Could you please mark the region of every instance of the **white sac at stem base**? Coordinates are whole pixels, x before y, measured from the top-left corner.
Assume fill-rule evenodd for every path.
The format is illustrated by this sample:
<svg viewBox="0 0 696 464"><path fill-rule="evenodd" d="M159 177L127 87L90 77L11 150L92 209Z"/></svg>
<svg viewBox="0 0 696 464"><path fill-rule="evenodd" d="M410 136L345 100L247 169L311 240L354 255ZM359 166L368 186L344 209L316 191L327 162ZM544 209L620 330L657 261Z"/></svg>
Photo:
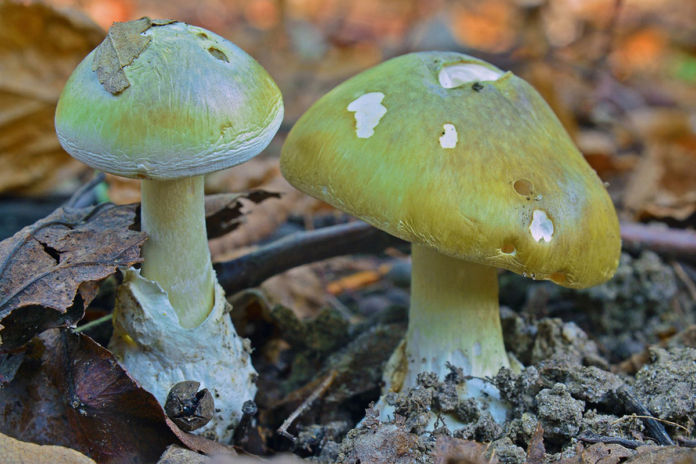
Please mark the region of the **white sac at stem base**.
<svg viewBox="0 0 696 464"><path fill-rule="evenodd" d="M255 383L257 374L252 365L249 353L234 328L229 313L230 305L226 302L224 291L219 284L215 283L215 302L211 313L201 325L190 329L182 328L164 290L156 283L141 277L139 270L132 268L123 271L125 282L117 289L114 331L109 348L132 376L163 405L172 386L179 382L187 380L200 382L200 388L208 388L214 399L216 412L211 422L194 433L213 432L218 440L228 441L242 415L241 409L245 401L254 399L257 389Z"/></svg>

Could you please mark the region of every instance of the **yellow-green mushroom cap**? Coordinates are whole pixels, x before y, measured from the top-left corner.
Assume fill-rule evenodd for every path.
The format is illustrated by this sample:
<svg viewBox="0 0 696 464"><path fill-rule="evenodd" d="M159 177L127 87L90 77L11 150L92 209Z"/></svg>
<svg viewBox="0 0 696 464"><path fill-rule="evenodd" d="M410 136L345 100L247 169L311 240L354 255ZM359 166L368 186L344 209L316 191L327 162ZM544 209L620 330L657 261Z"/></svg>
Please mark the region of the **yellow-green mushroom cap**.
<svg viewBox="0 0 696 464"><path fill-rule="evenodd" d="M471 56L447 52L423 52L398 57L366 71L342 83L315 103L295 124L284 145L281 157L282 174L297 188L398 237L454 257L506 269L538 279L548 279L566 287L581 288L603 283L615 273L620 255L619 221L604 185L585 160L542 97L526 81Z"/></svg>
<svg viewBox="0 0 696 464"><path fill-rule="evenodd" d="M71 76L60 97L55 118L56 129L62 146L74 157L96 169L129 178L163 180L194 176L228 168L244 162L261 152L274 136L283 118L283 104L279 89L264 69L251 57L229 41L207 30L179 22L145 18L127 23L114 23L105 41L85 58Z"/></svg>

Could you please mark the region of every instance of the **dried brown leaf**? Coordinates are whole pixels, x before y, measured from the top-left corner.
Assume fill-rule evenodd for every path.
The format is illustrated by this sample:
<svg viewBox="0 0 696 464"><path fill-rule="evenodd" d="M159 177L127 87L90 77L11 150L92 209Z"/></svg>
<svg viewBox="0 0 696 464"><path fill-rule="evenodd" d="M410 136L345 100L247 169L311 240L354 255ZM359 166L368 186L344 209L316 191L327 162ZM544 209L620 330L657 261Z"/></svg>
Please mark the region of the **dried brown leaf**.
<svg viewBox="0 0 696 464"><path fill-rule="evenodd" d="M647 156L641 160L625 191L625 203L627 208L633 212L637 218L672 218L683 221L696 212L696 178L693 174L696 170L696 137L692 137L682 143L658 142L652 142L647 144Z"/></svg>
<svg viewBox="0 0 696 464"><path fill-rule="evenodd" d="M238 228L244 221L244 213L241 211L244 205L241 200L246 200L254 204L258 204L270 198L280 199L282 194L260 190L250 191L250 192L234 194L228 193L209 195L205 197L205 207L206 223L208 239L220 237Z"/></svg>
<svg viewBox="0 0 696 464"><path fill-rule="evenodd" d="M25 351L19 351L15 353L0 353L0 388L4 387L12 381L23 361L25 355Z"/></svg>
<svg viewBox="0 0 696 464"><path fill-rule="evenodd" d="M0 409L2 416L0 423L0 432L20 440L42 445L55 445L67 447L71 446L66 432L65 407L61 395L47 377L45 368L40 359L44 349L44 345L38 338L34 338L25 348L26 355L13 380L0 389Z"/></svg>
<svg viewBox="0 0 696 464"><path fill-rule="evenodd" d="M444 436L438 436L433 454L433 460L434 464L497 464L499 460L495 456L490 459L484 458L484 454L489 449L486 445L477 442Z"/></svg>
<svg viewBox="0 0 696 464"><path fill-rule="evenodd" d="M65 153L59 144L53 125L56 104L62 88L75 67L104 38L104 31L87 17L69 9L59 11L41 2L20 2L0 0L0 157L2 161L0 172L0 192L42 193L89 169Z"/></svg>
<svg viewBox="0 0 696 464"><path fill-rule="evenodd" d="M73 447L102 463L155 462L168 446L180 442L168 425L164 411L153 395L146 391L123 369L110 352L83 334L75 333L68 329L53 329L40 335L46 346L43 359L50 378L62 394L66 409L69 436Z"/></svg>
<svg viewBox="0 0 696 464"><path fill-rule="evenodd" d="M57 446L41 445L20 441L7 436L0 433L0 455L4 464L23 464L27 463L40 464L94 464L93 460L74 450L67 448Z"/></svg>
<svg viewBox="0 0 696 464"><path fill-rule="evenodd" d="M660 447L652 446L638 447L638 454L627 460L624 464L692 464L696 463L696 449L685 448L674 446Z"/></svg>
<svg viewBox="0 0 696 464"><path fill-rule="evenodd" d="M617 444L612 444L596 443L582 451L573 457L562 460L559 464L617 464L627 458L633 456L634 453L624 447Z"/></svg>
<svg viewBox="0 0 696 464"><path fill-rule="evenodd" d="M171 445L160 458L157 462L157 464L213 464L212 459L196 452L176 445Z"/></svg>
<svg viewBox="0 0 696 464"><path fill-rule="evenodd" d="M237 257L240 247L256 243L272 234L280 224L284 223L291 214L306 214L321 202L296 190L281 176L277 160L261 160L257 162L253 159L243 165L217 174L210 184L213 190L218 189L236 191L245 190L251 188L260 188L264 190L281 193L282 197L276 201L264 202L258 205L250 205L245 210L246 217L244 225L231 233L221 237L211 240L209 244L214 261L224 261ZM247 172L254 177L255 182L244 182L236 171ZM250 164L251 167L241 170Z"/></svg>
<svg viewBox="0 0 696 464"><path fill-rule="evenodd" d="M266 293L270 302L284 306L293 310L299 318L304 318L314 316L326 305L326 296L321 279L311 265L297 267L268 279L260 286Z"/></svg>
<svg viewBox="0 0 696 464"><path fill-rule="evenodd" d="M545 448L543 440L543 435L544 431L542 426L540 422L537 425L534 435L531 440L528 447L527 454L526 464L545 464Z"/></svg>
<svg viewBox="0 0 696 464"><path fill-rule="evenodd" d="M116 22L111 26L106 37L96 50L92 67L92 71L96 71L99 81L107 91L115 95L121 92L131 85L122 69L130 64L148 47L151 37L141 35L152 26L168 24L176 21L153 21L147 17L136 20L122 23Z"/></svg>
<svg viewBox="0 0 696 464"><path fill-rule="evenodd" d="M134 207L105 204L93 208L79 209L60 209L41 221L23 229L12 237L0 243L0 337L0 350L7 351L18 348L34 336L49 328L74 324L83 316L84 308L95 296L97 287L94 283L114 273L119 266L129 266L140 261L140 248L146 238L145 233L128 230L135 217Z"/></svg>
<svg viewBox="0 0 696 464"><path fill-rule="evenodd" d="M191 450L213 456L218 455L226 455L237 456L235 449L204 437L188 433L182 430L172 421L168 418L166 418L166 424L181 442Z"/></svg>

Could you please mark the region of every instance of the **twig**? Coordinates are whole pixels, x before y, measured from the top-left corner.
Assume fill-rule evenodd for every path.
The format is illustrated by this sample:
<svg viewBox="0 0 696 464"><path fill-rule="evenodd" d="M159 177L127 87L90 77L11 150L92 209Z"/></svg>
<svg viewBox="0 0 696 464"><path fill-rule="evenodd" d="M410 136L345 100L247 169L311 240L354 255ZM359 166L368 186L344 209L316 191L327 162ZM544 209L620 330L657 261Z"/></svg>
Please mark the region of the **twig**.
<svg viewBox="0 0 696 464"><path fill-rule="evenodd" d="M627 419L632 419L636 418L641 419L649 419L653 420L673 426L681 429L689 433L689 429L677 423L670 421L662 419L649 415L643 415L632 414L624 416L611 423L612 426Z"/></svg>
<svg viewBox="0 0 696 464"><path fill-rule="evenodd" d="M623 385L616 391L619 398L623 403L629 413L633 413L642 416L646 416L641 418L650 436L656 440L661 446L672 446L674 443L667 433L663 425L653 417L644 405L636 398L632 394L627 386Z"/></svg>
<svg viewBox="0 0 696 464"><path fill-rule="evenodd" d="M693 301L696 302L696 284L692 279L687 273L679 262L674 261L670 263L674 269L677 276L680 279L687 289Z"/></svg>
<svg viewBox="0 0 696 464"><path fill-rule="evenodd" d="M328 303L341 314L345 320L349 321L353 319L355 315L351 312L349 308L345 305L336 297L330 294L326 294L325 298Z"/></svg>
<svg viewBox="0 0 696 464"><path fill-rule="evenodd" d="M83 332L97 326L110 321L113 319L113 314L109 314L89 322L74 329L75 332Z"/></svg>
<svg viewBox="0 0 696 464"><path fill-rule="evenodd" d="M85 197L98 185L105 180L105 174L102 172L97 172L91 180L76 190L68 201L63 206L67 208L82 208L91 206L92 202L85 201Z"/></svg>
<svg viewBox="0 0 696 464"><path fill-rule="evenodd" d="M325 393L336 378L338 372L333 369L326 377L318 387L284 422L276 432L280 435L290 439L293 443L296 442L296 437L289 433L287 430L297 418L309 408L313 402Z"/></svg>
<svg viewBox="0 0 696 464"><path fill-rule="evenodd" d="M296 233L264 246L251 253L230 261L214 264L219 282L228 294L233 294L244 289L257 286L270 277L298 266L342 255L358 253L377 253L389 247L406 243L359 220L351 223L328 227L309 232Z"/></svg>
<svg viewBox="0 0 696 464"><path fill-rule="evenodd" d="M313 231L297 233L266 245L248 254L233 260L215 264L218 280L229 295L245 289L257 286L267 279L295 267L330 258L347 254L380 252L392 246L402 245L407 243L360 221L350 223L323 228ZM696 262L696 232L687 230L665 229L634 223L621 223L621 235L624 245L646 248L664 256L678 257L682 261Z"/></svg>
<svg viewBox="0 0 696 464"><path fill-rule="evenodd" d="M617 444L626 448L634 450L641 446L647 445L646 443L632 440L625 439L620 437L602 436L590 432L586 432L578 436L578 440L593 444L596 443L613 444Z"/></svg>
<svg viewBox="0 0 696 464"><path fill-rule="evenodd" d="M677 440L679 442L680 446L690 448L696 448L696 440L690 440L684 437L678 437Z"/></svg>
<svg viewBox="0 0 696 464"><path fill-rule="evenodd" d="M649 249L661 255L676 258L681 261L696 262L696 232L688 230L661 228L635 223L622 222L621 225L621 236L624 246L635 246Z"/></svg>

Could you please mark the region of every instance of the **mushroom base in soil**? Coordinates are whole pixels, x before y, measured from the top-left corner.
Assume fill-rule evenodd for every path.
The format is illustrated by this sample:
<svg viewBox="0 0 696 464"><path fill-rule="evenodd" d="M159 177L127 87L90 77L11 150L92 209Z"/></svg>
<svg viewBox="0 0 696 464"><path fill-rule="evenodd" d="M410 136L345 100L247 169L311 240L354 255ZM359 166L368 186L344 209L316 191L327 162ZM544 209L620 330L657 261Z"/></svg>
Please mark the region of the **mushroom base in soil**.
<svg viewBox="0 0 696 464"><path fill-rule="evenodd" d="M482 379L496 375L501 367L510 367L504 345L499 314L497 268L449 257L424 246L412 245L412 260L411 301L409 315L409 326L405 339L391 357L384 375L384 392L400 392L416 386L418 374L426 372L435 373L441 381L448 373L447 363L462 370L464 375L476 377L457 387L460 399L476 398L487 405L486 409L498 423L504 422L509 405L502 401L496 388ZM388 405L384 395L375 406L383 420L393 416L394 408ZM450 413L442 417L449 428L460 428L465 425Z"/></svg>
<svg viewBox="0 0 696 464"><path fill-rule="evenodd" d="M164 406L170 388L180 382L194 379L210 391L213 396L216 413L211 421L195 433L212 432L218 440L228 442L233 434L233 427L241 418L241 405L248 400L253 400L256 393L256 372L251 364L250 345L236 334L229 315L231 307L226 301L224 291L219 284L215 284L214 305L207 317L201 324L193 328L182 327L166 293L159 284L142 277L139 270L132 268L124 271L124 281L117 291L113 336L108 348L124 365L132 376Z"/></svg>

